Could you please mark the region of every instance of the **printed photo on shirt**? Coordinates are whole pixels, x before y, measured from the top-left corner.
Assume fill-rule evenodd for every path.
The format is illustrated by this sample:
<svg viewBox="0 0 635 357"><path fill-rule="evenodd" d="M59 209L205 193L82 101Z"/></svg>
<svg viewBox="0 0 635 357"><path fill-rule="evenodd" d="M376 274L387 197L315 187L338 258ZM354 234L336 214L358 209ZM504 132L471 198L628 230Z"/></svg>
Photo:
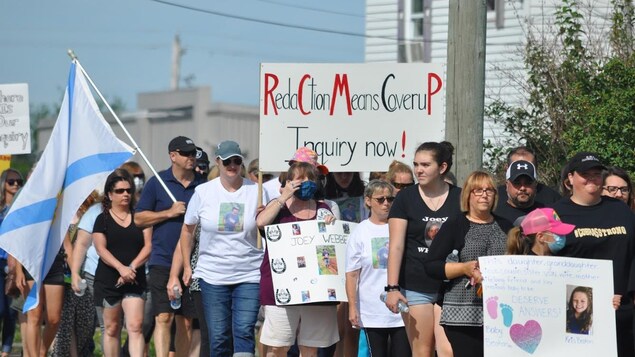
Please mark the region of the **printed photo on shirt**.
<svg viewBox="0 0 635 357"><path fill-rule="evenodd" d="M425 234L425 240L428 247L429 247L437 235L442 223L440 222L432 221L428 221L426 225Z"/></svg>
<svg viewBox="0 0 635 357"><path fill-rule="evenodd" d="M336 200L341 210L340 213L342 221L356 222L357 223L361 221L359 215L360 217L360 201L361 201L359 197L348 197L350 198L340 199Z"/></svg>
<svg viewBox="0 0 635 357"><path fill-rule="evenodd" d="M573 285L567 285L566 304L566 332L573 334L592 335L593 313L593 289L589 287Z"/></svg>
<svg viewBox="0 0 635 357"><path fill-rule="evenodd" d="M318 261L319 275L338 275L337 259L334 245L316 245L316 250Z"/></svg>
<svg viewBox="0 0 635 357"><path fill-rule="evenodd" d="M244 203L237 203L225 202L220 204L219 215L219 223L218 230L226 232L242 232L244 224Z"/></svg>
<svg viewBox="0 0 635 357"><path fill-rule="evenodd" d="M377 237L371 239L372 252L373 266L374 269L387 269L388 253L389 241L388 237Z"/></svg>

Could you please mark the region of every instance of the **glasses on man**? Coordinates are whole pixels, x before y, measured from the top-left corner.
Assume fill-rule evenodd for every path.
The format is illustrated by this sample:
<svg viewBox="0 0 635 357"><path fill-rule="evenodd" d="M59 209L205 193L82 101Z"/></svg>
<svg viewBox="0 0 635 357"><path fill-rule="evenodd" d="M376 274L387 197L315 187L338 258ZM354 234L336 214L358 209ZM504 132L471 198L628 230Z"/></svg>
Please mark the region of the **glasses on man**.
<svg viewBox="0 0 635 357"><path fill-rule="evenodd" d="M382 204L387 201L389 204L393 202L395 198L394 196L382 196L380 197L373 197L371 198L375 200L380 204Z"/></svg>
<svg viewBox="0 0 635 357"><path fill-rule="evenodd" d="M177 151L177 152L180 156L187 157L196 157L197 151L195 150L191 151Z"/></svg>
<svg viewBox="0 0 635 357"><path fill-rule="evenodd" d="M486 194L488 196L493 196L496 192L496 190L492 188L477 188L472 190L472 193L477 196L482 196Z"/></svg>
<svg viewBox="0 0 635 357"><path fill-rule="evenodd" d="M607 190L610 194L615 194L618 190L620 191L622 195L627 195L630 191L629 187L627 186L620 186L622 187L616 186L603 186L603 189Z"/></svg>
<svg viewBox="0 0 635 357"><path fill-rule="evenodd" d="M22 186L24 182L22 179L7 179L6 182L9 186L13 186L15 185Z"/></svg>
<svg viewBox="0 0 635 357"><path fill-rule="evenodd" d="M209 165L204 164L201 164L197 165L197 166L200 171L207 172L209 167L207 166Z"/></svg>
<svg viewBox="0 0 635 357"><path fill-rule="evenodd" d="M222 162L224 166L228 166L233 163L234 165L239 166L243 163L243 161L241 157L233 157L229 158L222 160Z"/></svg>
<svg viewBox="0 0 635 357"><path fill-rule="evenodd" d="M406 183L400 183L392 181L391 182L391 183L395 188L400 190L410 186L414 185L414 182Z"/></svg>
<svg viewBox="0 0 635 357"><path fill-rule="evenodd" d="M133 190L132 188L117 188L119 189L114 189L113 192L117 194L123 194L124 192L130 194L132 194Z"/></svg>

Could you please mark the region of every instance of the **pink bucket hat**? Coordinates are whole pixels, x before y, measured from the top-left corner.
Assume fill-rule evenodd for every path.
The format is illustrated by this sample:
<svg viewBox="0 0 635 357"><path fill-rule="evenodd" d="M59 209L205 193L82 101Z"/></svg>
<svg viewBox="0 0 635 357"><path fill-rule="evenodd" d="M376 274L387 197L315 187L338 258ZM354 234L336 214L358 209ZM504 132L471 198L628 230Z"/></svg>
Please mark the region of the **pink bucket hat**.
<svg viewBox="0 0 635 357"><path fill-rule="evenodd" d="M520 225L524 234L527 235L546 231L560 235L566 235L570 233L575 229L575 225L567 224L562 222L556 212L550 208L539 208L534 210L525 216Z"/></svg>
<svg viewBox="0 0 635 357"><path fill-rule="evenodd" d="M294 161L309 163L316 167L323 175L326 175L330 172L326 166L319 164L317 160L318 156L316 152L306 147L301 147L296 150L293 156L289 161L290 166Z"/></svg>

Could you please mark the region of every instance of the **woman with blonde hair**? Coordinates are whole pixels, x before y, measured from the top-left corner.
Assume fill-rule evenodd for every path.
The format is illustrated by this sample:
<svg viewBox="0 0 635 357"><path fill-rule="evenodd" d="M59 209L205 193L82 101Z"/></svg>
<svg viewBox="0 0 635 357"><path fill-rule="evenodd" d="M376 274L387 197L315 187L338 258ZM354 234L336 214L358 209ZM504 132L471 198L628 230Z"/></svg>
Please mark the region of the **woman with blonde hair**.
<svg viewBox="0 0 635 357"><path fill-rule="evenodd" d="M403 189L410 186L414 185L413 171L412 171L411 167L404 163L396 160L394 160L390 165L387 173L386 174L386 181L390 183L395 189L395 195L399 193Z"/></svg>

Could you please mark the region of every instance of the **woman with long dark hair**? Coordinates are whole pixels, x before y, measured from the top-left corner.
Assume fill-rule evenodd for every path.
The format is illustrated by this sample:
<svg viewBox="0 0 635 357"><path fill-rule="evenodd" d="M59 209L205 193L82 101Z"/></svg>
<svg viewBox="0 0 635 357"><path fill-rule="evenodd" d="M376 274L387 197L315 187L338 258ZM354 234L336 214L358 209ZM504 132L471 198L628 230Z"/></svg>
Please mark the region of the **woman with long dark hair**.
<svg viewBox="0 0 635 357"><path fill-rule="evenodd" d="M145 344L142 331L146 284L145 265L151 251L151 228L141 229L135 225L133 214L135 186L133 178L127 170L117 169L106 180L102 202L103 212L97 217L93 230L93 242L100 258L95 277L95 305L104 308L103 313L105 327L104 346L104 356L119 356L122 313L124 313L129 342L129 352L131 356L142 356Z"/></svg>

